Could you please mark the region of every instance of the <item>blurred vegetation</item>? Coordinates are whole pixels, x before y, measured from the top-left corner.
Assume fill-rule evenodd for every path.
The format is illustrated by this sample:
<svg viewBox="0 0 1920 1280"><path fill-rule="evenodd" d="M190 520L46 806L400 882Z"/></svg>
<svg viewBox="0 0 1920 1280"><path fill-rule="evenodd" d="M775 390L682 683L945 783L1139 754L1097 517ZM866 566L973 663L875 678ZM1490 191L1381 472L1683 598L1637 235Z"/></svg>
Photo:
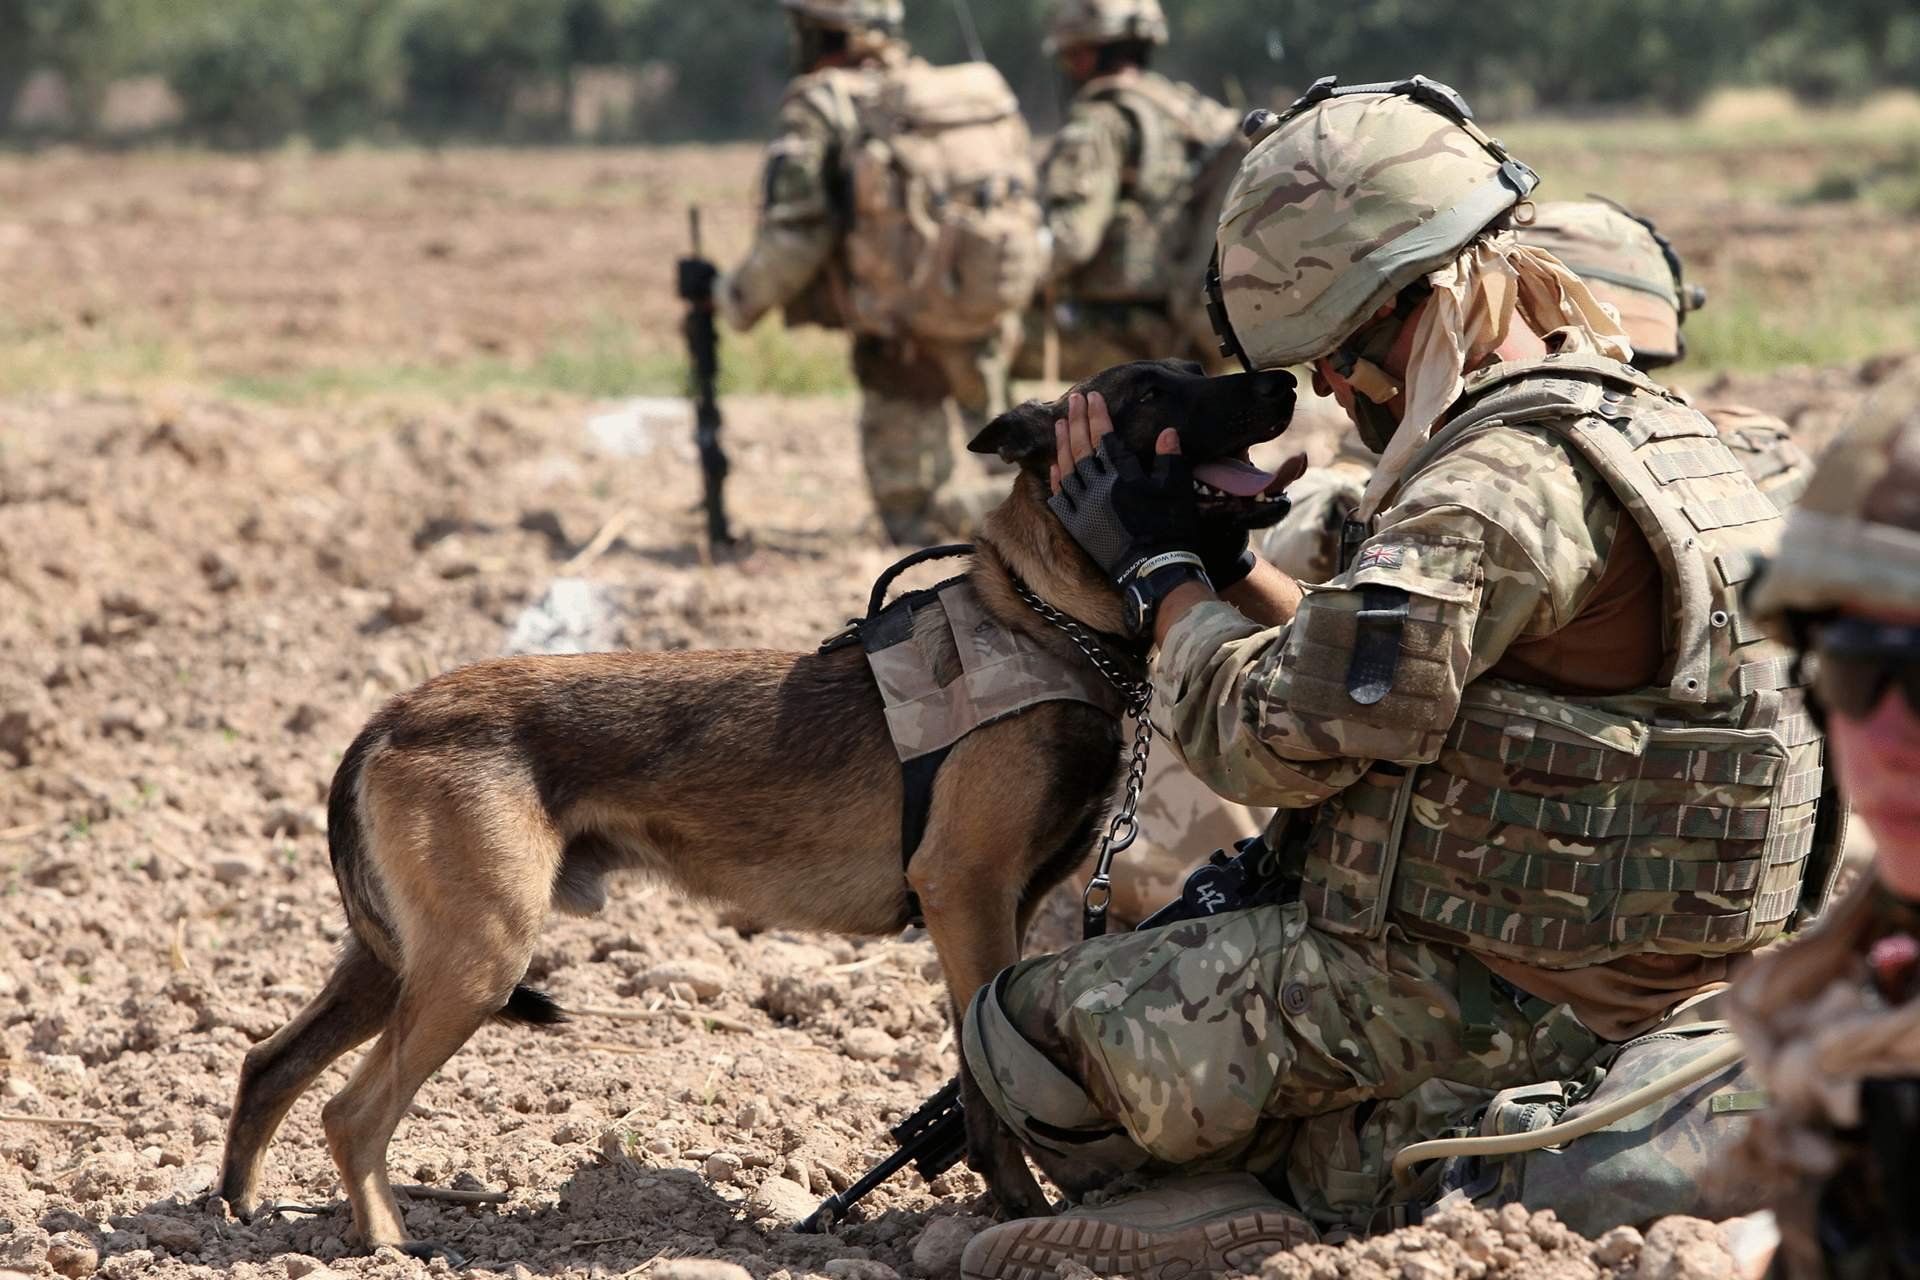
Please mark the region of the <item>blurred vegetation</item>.
<svg viewBox="0 0 1920 1280"><path fill-rule="evenodd" d="M0 130L5 130L33 73L57 72L66 92L58 121L13 119L13 130L95 134L110 85L137 76L163 77L180 107L169 129L225 145L265 144L299 133L324 143L359 137L667 140L758 136L788 74L785 27L772 0L325 0L0 0ZM1594 0L1582 5L1492 5L1451 0L1361 0L1334 6L1311 0L1173 0L1174 43L1162 59L1166 69L1230 100L1261 102L1297 89L1324 72L1365 80L1422 71L1460 86L1489 114L1628 106L1686 107L1720 86L1763 83L1783 86L1812 101L1837 101L1885 86L1920 85L1920 10L1909 0ZM1059 81L1039 47L1043 4L973 0L974 17L990 57L1007 72L1044 128L1054 114ZM953 0L915 0L907 32L921 51L941 61L965 56Z"/></svg>

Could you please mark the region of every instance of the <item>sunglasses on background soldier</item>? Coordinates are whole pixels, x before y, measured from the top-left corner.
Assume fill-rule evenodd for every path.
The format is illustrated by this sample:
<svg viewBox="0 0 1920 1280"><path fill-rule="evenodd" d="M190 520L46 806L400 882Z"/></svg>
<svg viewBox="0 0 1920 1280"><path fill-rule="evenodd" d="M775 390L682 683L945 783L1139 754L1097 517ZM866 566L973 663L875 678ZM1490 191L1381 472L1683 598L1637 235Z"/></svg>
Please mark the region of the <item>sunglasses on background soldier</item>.
<svg viewBox="0 0 1920 1280"><path fill-rule="evenodd" d="M1856 619L1842 619L1820 627L1814 647L1818 658L1813 681L1814 694L1827 711L1858 720L1870 717L1890 685L1898 684L1912 713L1920 716L1920 626L1891 625Z"/></svg>

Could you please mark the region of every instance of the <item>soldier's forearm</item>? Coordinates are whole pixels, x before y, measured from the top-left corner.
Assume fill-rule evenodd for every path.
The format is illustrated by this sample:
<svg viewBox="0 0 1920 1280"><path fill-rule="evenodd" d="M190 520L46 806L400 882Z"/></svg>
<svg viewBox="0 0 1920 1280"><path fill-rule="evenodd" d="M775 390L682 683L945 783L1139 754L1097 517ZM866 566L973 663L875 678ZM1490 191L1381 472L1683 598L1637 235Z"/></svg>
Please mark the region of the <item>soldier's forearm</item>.
<svg viewBox="0 0 1920 1280"><path fill-rule="evenodd" d="M1154 668L1156 726L1165 732L1195 776L1224 797L1252 805L1294 808L1315 805L1354 781L1368 765L1331 752L1321 757L1301 733L1287 735L1304 750L1302 759L1284 758L1266 731L1266 700L1261 692L1271 683L1277 644L1285 644L1285 631L1261 626L1199 587L1176 590L1162 606L1161 617L1170 618Z"/></svg>
<svg viewBox="0 0 1920 1280"><path fill-rule="evenodd" d="M1199 604L1218 599L1232 605L1249 620L1264 627L1283 625L1292 620L1305 594L1294 579L1266 561L1256 559L1254 570L1244 579L1217 595L1199 583L1188 583L1176 588L1161 604L1155 616L1155 643L1160 644L1185 613Z"/></svg>
<svg viewBox="0 0 1920 1280"><path fill-rule="evenodd" d="M1163 643L1167 635L1184 615L1196 606L1219 599L1211 589L1198 582L1187 582L1176 587L1160 604L1154 618L1154 641L1156 645Z"/></svg>
<svg viewBox="0 0 1920 1280"><path fill-rule="evenodd" d="M736 329L751 328L765 313L790 301L804 289L831 257L834 242L832 229L824 225L817 227L763 227L746 259L724 282L721 309L724 318Z"/></svg>
<svg viewBox="0 0 1920 1280"><path fill-rule="evenodd" d="M1304 597L1304 591L1296 580L1264 559L1256 559L1253 571L1243 580L1220 593L1223 600L1233 605L1250 620L1265 626L1276 626L1292 621Z"/></svg>

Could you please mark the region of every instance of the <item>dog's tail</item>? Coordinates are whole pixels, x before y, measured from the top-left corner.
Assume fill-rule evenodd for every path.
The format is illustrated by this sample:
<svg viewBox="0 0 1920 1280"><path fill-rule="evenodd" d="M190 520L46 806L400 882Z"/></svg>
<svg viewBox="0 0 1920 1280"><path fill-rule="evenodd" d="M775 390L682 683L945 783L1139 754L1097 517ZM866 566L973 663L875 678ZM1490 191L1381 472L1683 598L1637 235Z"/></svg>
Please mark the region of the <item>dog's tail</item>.
<svg viewBox="0 0 1920 1280"><path fill-rule="evenodd" d="M365 833L359 806L360 779L370 753L388 736L396 708L392 703L370 721L345 752L330 787L328 807L328 834L330 861L350 929L365 947L391 971L402 974L398 940L383 910L382 890L366 857ZM567 1021L564 1009L547 994L526 984L518 984L496 1017L503 1021L543 1027Z"/></svg>
<svg viewBox="0 0 1920 1280"><path fill-rule="evenodd" d="M515 986L505 1006L496 1016L500 1021L537 1026L553 1026L569 1021L566 1011L544 991L525 984Z"/></svg>

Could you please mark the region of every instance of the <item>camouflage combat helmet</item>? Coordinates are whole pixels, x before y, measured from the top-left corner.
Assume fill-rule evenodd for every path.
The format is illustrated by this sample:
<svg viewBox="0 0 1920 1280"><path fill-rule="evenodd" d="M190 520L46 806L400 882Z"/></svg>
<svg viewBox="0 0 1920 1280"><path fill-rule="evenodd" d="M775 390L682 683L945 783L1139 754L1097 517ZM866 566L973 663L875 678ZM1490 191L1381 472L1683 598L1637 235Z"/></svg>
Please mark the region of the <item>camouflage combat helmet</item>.
<svg viewBox="0 0 1920 1280"><path fill-rule="evenodd" d="M1466 103L1448 86L1417 76L1399 83L1339 86L1328 76L1280 114L1256 111L1242 125L1253 145L1230 189L1219 223L1216 268L1208 282L1211 312L1225 354L1236 355L1250 368L1276 368L1328 355L1403 289L1451 261L1485 229L1533 191L1539 178L1476 124Z"/></svg>
<svg viewBox="0 0 1920 1280"><path fill-rule="evenodd" d="M1050 53L1077 46L1106 44L1121 41L1143 41L1157 46L1168 41L1168 25L1159 0L1053 0L1044 50Z"/></svg>
<svg viewBox="0 0 1920 1280"><path fill-rule="evenodd" d="M1616 310L1631 342L1636 367L1651 369L1674 363L1686 354L1681 327L1686 316L1706 303L1705 289L1685 282L1681 261L1670 243L1650 221L1605 198L1593 197L1586 201L1539 203L1532 222L1516 229L1521 242L1548 251L1587 283L1596 297Z"/></svg>
<svg viewBox="0 0 1920 1280"><path fill-rule="evenodd" d="M904 21L904 0L781 0L782 7L795 16L825 27L844 30L879 28L889 31L899 31Z"/></svg>
<svg viewBox="0 0 1920 1280"><path fill-rule="evenodd" d="M1920 361L1915 361L1876 391L1822 458L1805 493L1789 517L1777 553L1755 587L1749 606L1757 618L1779 625L1791 615L1815 615L1852 606L1920 613Z"/></svg>

